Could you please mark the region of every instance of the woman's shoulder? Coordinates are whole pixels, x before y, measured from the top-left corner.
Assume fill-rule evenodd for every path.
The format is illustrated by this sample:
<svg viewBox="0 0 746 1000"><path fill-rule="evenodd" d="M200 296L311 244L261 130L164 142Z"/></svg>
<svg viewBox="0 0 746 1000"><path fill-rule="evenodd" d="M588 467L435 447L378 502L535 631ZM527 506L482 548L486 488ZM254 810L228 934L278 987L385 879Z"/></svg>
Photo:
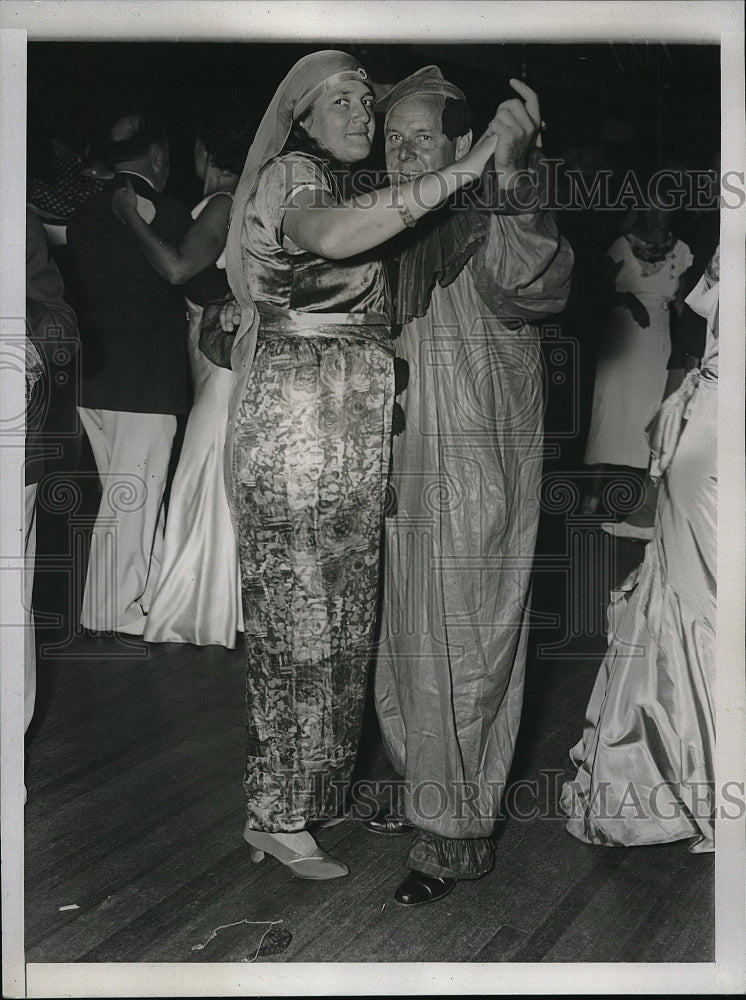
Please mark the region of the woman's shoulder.
<svg viewBox="0 0 746 1000"><path fill-rule="evenodd" d="M296 160L305 161L324 166L324 161L319 157L309 152L298 150L282 151L271 159L268 163L279 162L286 162Z"/></svg>
<svg viewBox="0 0 746 1000"><path fill-rule="evenodd" d="M265 229L273 234L272 238L278 242L282 241L281 231L284 214L295 193L302 188L312 188L327 191L332 189L326 174L323 162L314 156L300 152L286 152L273 157L260 171L255 191L247 207L247 212L255 215Z"/></svg>
<svg viewBox="0 0 746 1000"><path fill-rule="evenodd" d="M326 165L323 160L309 153L298 151L290 151L281 153L271 159L262 169L260 177L280 176L285 177L298 175L309 176L317 176L325 179L328 172Z"/></svg>
<svg viewBox="0 0 746 1000"><path fill-rule="evenodd" d="M192 210L191 214L193 219L197 219L207 207L209 205L221 196L227 196L232 202L233 198L233 193L229 191L215 191L203 198Z"/></svg>
<svg viewBox="0 0 746 1000"><path fill-rule="evenodd" d="M325 164L315 156L302 152L288 152L279 154L267 163L260 173L255 194L255 203L260 212L270 211L273 215L278 207L283 208L287 206L288 202L299 189L308 187L331 191L332 187Z"/></svg>

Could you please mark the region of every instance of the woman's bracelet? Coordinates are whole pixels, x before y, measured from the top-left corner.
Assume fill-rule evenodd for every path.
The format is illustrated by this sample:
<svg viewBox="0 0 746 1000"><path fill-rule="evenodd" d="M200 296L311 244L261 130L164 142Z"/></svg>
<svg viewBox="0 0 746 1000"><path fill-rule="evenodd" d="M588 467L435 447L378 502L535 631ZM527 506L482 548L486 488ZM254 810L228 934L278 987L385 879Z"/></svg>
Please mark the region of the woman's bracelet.
<svg viewBox="0 0 746 1000"><path fill-rule="evenodd" d="M411 228L416 226L417 222L412 215L410 210L402 200L400 189L396 185L395 189L396 197L396 207L402 220L406 226Z"/></svg>

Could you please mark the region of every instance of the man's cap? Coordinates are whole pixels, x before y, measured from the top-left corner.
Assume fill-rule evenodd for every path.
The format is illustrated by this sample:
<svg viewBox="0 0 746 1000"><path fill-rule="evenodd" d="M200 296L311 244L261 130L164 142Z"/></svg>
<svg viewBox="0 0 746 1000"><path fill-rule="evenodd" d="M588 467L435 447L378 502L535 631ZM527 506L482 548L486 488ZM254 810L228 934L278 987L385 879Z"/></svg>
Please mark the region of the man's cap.
<svg viewBox="0 0 746 1000"><path fill-rule="evenodd" d="M375 109L384 112L388 115L394 107L404 99L415 96L432 95L446 97L465 102L465 96L459 88L445 79L437 66L431 65L417 71L397 84L376 102Z"/></svg>

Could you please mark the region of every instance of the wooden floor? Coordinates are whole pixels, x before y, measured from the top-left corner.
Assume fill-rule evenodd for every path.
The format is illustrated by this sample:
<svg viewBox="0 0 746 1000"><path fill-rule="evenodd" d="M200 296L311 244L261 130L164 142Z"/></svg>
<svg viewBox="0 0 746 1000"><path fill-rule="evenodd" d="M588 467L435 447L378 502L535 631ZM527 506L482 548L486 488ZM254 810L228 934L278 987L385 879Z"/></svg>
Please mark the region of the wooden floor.
<svg viewBox="0 0 746 1000"><path fill-rule="evenodd" d="M285 952L258 961L295 962L705 962L714 960L714 856L688 854L685 843L627 850L585 846L566 833L555 808L562 774L570 775L567 751L580 737L585 706L604 647L603 612L610 585L642 558L641 544L614 541L594 527L569 532L561 517L547 517L540 540L534 600L535 617L522 727L511 779L537 782L542 815L524 820L512 818L497 826L495 871L477 882L461 882L442 903L413 910L394 905L391 892L403 874L408 838L376 838L352 820L318 833L320 844L350 864L350 877L323 884L300 881L273 859L253 865L241 836L244 693L242 652L168 644L148 647L138 641L80 635L56 649L48 648L66 632L39 626L39 701L27 748L26 945L28 962L240 962L252 959L271 924L293 936ZM392 778L370 712L358 770L361 777ZM51 610L74 598L62 595L52 570L40 573L38 604ZM526 785L515 802L528 815L537 800ZM588 607L587 619L570 627L568 608Z"/></svg>

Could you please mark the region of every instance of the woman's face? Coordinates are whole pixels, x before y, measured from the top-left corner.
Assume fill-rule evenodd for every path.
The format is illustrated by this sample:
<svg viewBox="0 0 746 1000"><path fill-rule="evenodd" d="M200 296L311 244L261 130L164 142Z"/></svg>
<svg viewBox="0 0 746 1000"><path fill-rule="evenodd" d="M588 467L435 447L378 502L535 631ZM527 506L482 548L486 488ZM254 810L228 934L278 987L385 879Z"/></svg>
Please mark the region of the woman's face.
<svg viewBox="0 0 746 1000"><path fill-rule="evenodd" d="M194 151L194 165L195 173L199 179L204 180L209 162L209 155L201 139L197 138L195 142Z"/></svg>
<svg viewBox="0 0 746 1000"><path fill-rule="evenodd" d="M666 242L670 234L669 217L669 213L654 207L640 213L640 229L642 234L647 237L650 243L657 246Z"/></svg>
<svg viewBox="0 0 746 1000"><path fill-rule="evenodd" d="M309 136L344 163L353 163L364 159L369 155L375 130L375 123L373 111L374 95L372 90L364 81L346 80L334 85L318 97L314 103L309 118L301 124Z"/></svg>

